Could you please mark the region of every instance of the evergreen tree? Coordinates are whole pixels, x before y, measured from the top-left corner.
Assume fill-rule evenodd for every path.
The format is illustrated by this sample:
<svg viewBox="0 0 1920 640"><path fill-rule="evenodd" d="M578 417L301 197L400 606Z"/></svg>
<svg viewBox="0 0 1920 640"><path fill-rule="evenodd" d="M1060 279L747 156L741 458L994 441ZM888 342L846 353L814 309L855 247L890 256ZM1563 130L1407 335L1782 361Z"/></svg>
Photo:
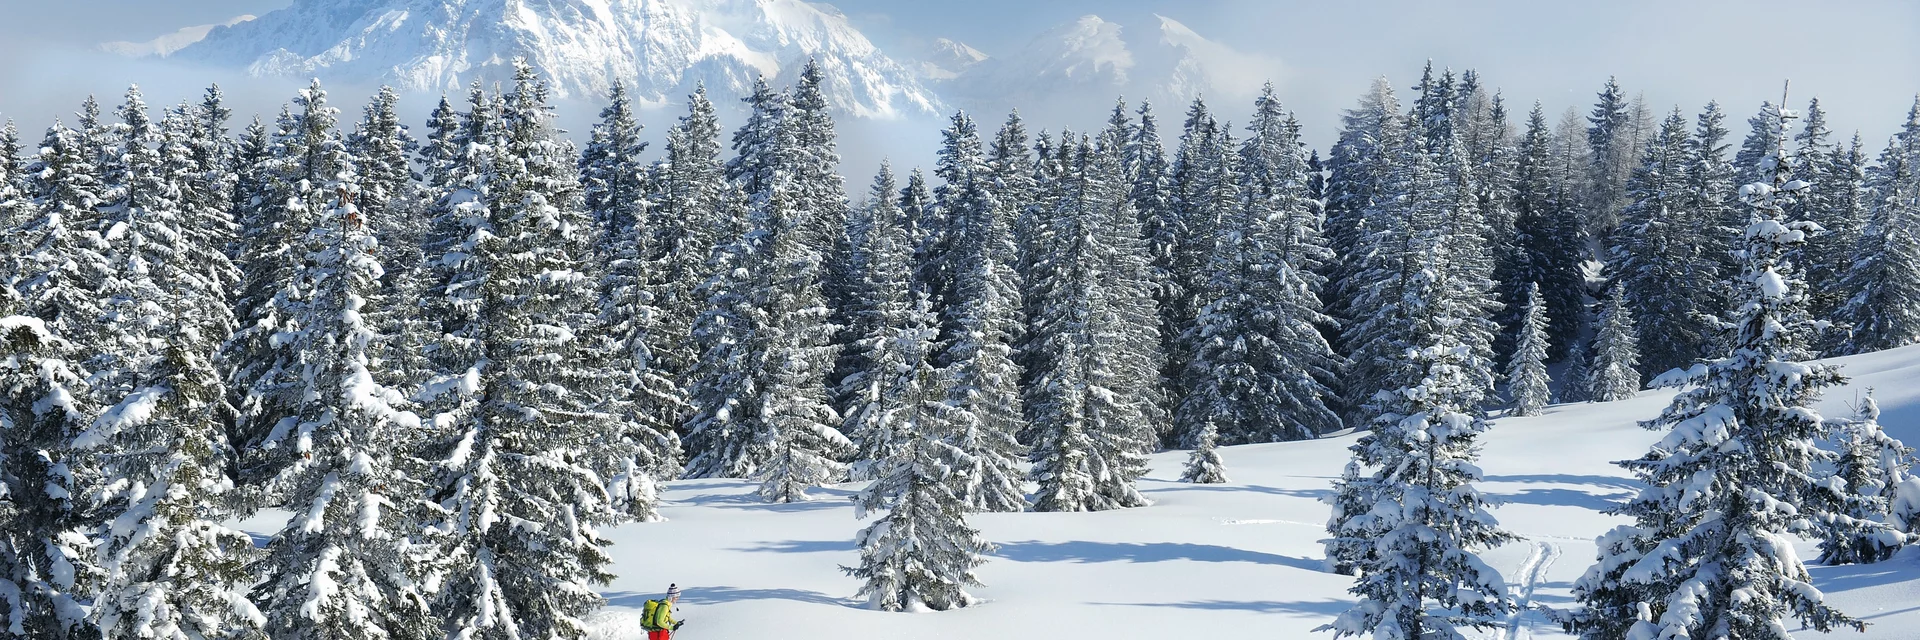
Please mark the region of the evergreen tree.
<svg viewBox="0 0 1920 640"><path fill-rule="evenodd" d="M0 128L0 230L12 231L27 220L32 211L27 193L25 167L20 154L20 145L17 129L12 120L7 120ZM10 232L8 240L0 241L0 245L9 255L13 255L17 250ZM0 288L5 285L4 279L0 279Z"/></svg>
<svg viewBox="0 0 1920 640"><path fill-rule="evenodd" d="M873 609L891 611L945 610L972 605L977 601L963 589L980 585L973 572L993 548L964 519L968 501L958 470L980 465L942 435L965 431L969 413L951 403L950 374L932 366L937 325L924 293L914 293L915 302L896 301L881 341L891 344L880 348L889 364L879 394L887 406L865 433L889 444L887 457L879 462L875 481L855 497L857 518L884 508L888 514L859 533L855 540L861 550L861 565L842 568L848 575L866 580L859 592ZM905 279L895 277L895 289Z"/></svg>
<svg viewBox="0 0 1920 640"><path fill-rule="evenodd" d="M1017 257L1001 204L994 199L994 170L982 153L973 122L963 113L957 113L947 131L936 174L946 182L934 192L938 208L935 216L946 224L928 238L922 270L936 297L942 329L936 363L951 374L954 405L972 416L948 441L965 455L970 466L961 474L962 494L969 509L992 511L1021 511L1026 503L1017 461L1022 452L1014 437L1021 417L1020 370L1013 359L1012 346L1018 336L1017 310L1022 306L1018 275L1008 261Z"/></svg>
<svg viewBox="0 0 1920 640"><path fill-rule="evenodd" d="M593 217L600 239L596 249L604 257L622 252L619 243L632 239L628 231L648 222L646 172L640 158L647 145L639 138L642 130L624 86L616 80L609 91L608 105L600 111L600 122L593 126L587 146L583 149L579 165L585 207Z"/></svg>
<svg viewBox="0 0 1920 640"><path fill-rule="evenodd" d="M1914 450L1885 433L1878 422L1879 410L1870 388L1852 419L1831 421L1828 437L1838 445L1839 450L1831 477L1844 483L1830 489L1843 493L1850 510L1820 514L1821 564L1871 563L1886 560L1901 548L1902 538L1895 530L1904 529L1899 523L1890 521L1891 506L1898 500L1899 487L1907 479L1914 460Z"/></svg>
<svg viewBox="0 0 1920 640"><path fill-rule="evenodd" d="M181 640L262 639L264 618L246 596L254 578L248 566L258 553L248 535L222 524L233 487L222 471L231 454L219 422L225 404L223 382L208 359L190 349L211 349L211 345L169 345L138 389L107 411L76 441L76 447L101 454L108 476L114 479L106 505L110 517L100 544L103 579L88 616L108 638Z"/></svg>
<svg viewBox="0 0 1920 640"><path fill-rule="evenodd" d="M1503 274L1508 292L1519 282L1542 289L1547 328L1548 360L1562 359L1579 337L1584 285L1580 264L1583 256L1578 217L1577 192L1566 176L1554 166L1552 135L1538 102L1528 116L1527 127L1518 145L1511 205L1514 215L1514 236L1508 248L1508 267ZM1525 296L1505 301L1513 308L1518 308ZM1509 332L1517 333L1521 327L1509 324Z"/></svg>
<svg viewBox="0 0 1920 640"><path fill-rule="evenodd" d="M100 167L85 151L79 133L56 122L46 133L36 160L27 167L27 194L31 199L32 216L7 234L16 238L7 275L21 315L42 319L54 335L74 344L79 363L91 359L92 352L104 343L98 322L102 312L98 291L111 272L106 243L95 230L97 206L102 205L106 190L101 184Z"/></svg>
<svg viewBox="0 0 1920 640"><path fill-rule="evenodd" d="M857 447L849 477L856 480L873 480L900 444L889 419L902 399L889 396L890 375L913 364L901 360L911 354L898 353L894 334L902 330L911 304L909 295L924 296L924 292L912 286L910 255L905 229L899 224L898 189L890 164L884 162L874 181L867 203L850 211L845 234L850 278L848 325L843 331L853 339L843 352L835 382L836 405L844 419L841 429Z"/></svg>
<svg viewBox="0 0 1920 640"><path fill-rule="evenodd" d="M282 332L299 331L294 311L310 294L295 277L309 251L303 242L338 194L329 187L350 171L352 159L337 128L337 109L327 105L327 94L316 80L294 98L298 112L284 106L271 139L269 156L252 201L257 202L242 220L239 265L246 277L235 297L234 309L238 328L221 353L237 414L233 445L242 451L242 479L247 481L279 471L259 466L274 455L263 455L275 445L268 443L285 436L283 421L296 416L304 382L292 364L303 356L290 350L293 342L275 337Z"/></svg>
<svg viewBox="0 0 1920 640"><path fill-rule="evenodd" d="M1460 627L1482 629L1492 626L1514 608L1501 579L1475 552L1513 541L1516 537L1500 529L1472 483L1479 479L1477 439L1488 426L1474 409L1483 395L1478 382L1465 370L1473 364L1472 350L1443 332L1432 345L1407 352L1409 365L1424 372L1418 384L1376 395L1374 429L1353 446L1356 462L1375 470L1368 476L1347 475L1343 489L1367 498L1355 504L1372 506L1345 521L1334 539L1372 541L1362 553L1338 560L1359 569L1359 580L1350 590L1361 602L1319 630L1333 630L1336 637L1371 635L1378 638L1460 637Z"/></svg>
<svg viewBox="0 0 1920 640"><path fill-rule="evenodd" d="M444 335L465 338L470 352L447 353L440 374L458 381L447 391L459 400L433 420L451 430L439 465L447 480L435 494L448 518L447 584L435 612L447 637L583 639L588 631L584 618L604 602L592 586L610 581L605 541L595 528L617 522L622 512L640 519L652 517L651 468L647 426L636 425L620 407L619 377L583 336L595 330L595 281L591 278L592 222L584 205L574 148L553 128L548 89L524 60L514 61L514 89L497 100L477 99L476 104L497 104L497 111L468 115L492 149L477 150L480 193L461 187L443 200L454 203L449 237L460 238L437 263L436 283L463 313L442 317ZM609 495L609 479L623 492Z"/></svg>
<svg viewBox="0 0 1920 640"><path fill-rule="evenodd" d="M1110 130L1097 145L1083 139L1072 144L1071 164L1065 167L1059 208L1040 230L1048 258L1035 266L1037 278L1029 282L1029 294L1039 298L1033 318L1036 382L1028 388L1028 415L1037 435L1031 455L1033 479L1041 485L1033 507L1039 511L1091 511L1147 505L1133 484L1145 471L1145 457L1155 431L1154 384L1159 345L1146 261L1118 155L1124 141Z"/></svg>
<svg viewBox="0 0 1920 640"><path fill-rule="evenodd" d="M839 272L841 249L834 244L847 216L848 202L844 181L839 172L840 157L837 151L835 127L823 87L827 80L817 59L808 59L790 95L787 125L791 128L792 158L793 166L787 169L792 186L789 196L793 198L806 241L821 248L826 262L823 273L830 283L845 275ZM834 294L829 293L830 302L835 301Z"/></svg>
<svg viewBox="0 0 1920 640"><path fill-rule="evenodd" d="M1616 216L1630 201L1625 185L1632 171L1635 156L1640 150L1630 131L1634 123L1633 107L1615 78L1610 76L1600 93L1587 120L1589 125L1586 131L1591 164L1588 170L1588 184L1585 208L1588 218L1585 230L1591 238L1603 238L1617 226Z"/></svg>
<svg viewBox="0 0 1920 640"><path fill-rule="evenodd" d="M1817 226L1781 219L1802 185L1787 182L1792 166L1781 144L1761 164L1774 178L1740 188L1755 220L1743 233L1743 270L1734 283L1740 291L1733 320L1736 334L1730 354L1660 382L1688 385L1659 416L1643 425L1668 433L1645 457L1620 463L1650 486L1635 498L1610 511L1636 520L1599 538L1599 559L1573 587L1584 609L1564 617L1569 630L1590 638L1643 637L1784 637L1784 619L1791 616L1817 631L1865 627L1827 604L1785 537L1825 513L1845 513L1848 506L1810 473L1823 456L1814 444L1822 422L1811 406L1823 388L1845 383L1834 367L1808 362L1806 296L1802 282L1781 257Z"/></svg>
<svg viewBox="0 0 1920 640"><path fill-rule="evenodd" d="M423 488L407 452L407 434L421 426L417 416L400 408L401 395L372 381L368 346L374 337L362 314L382 269L373 253L378 243L354 203L357 179L349 162L328 162L333 175L310 193L333 192L332 198L314 203L313 223L299 243L306 253L291 277L300 297L280 296L290 316L287 331L275 337L287 345L274 369L285 373L277 388L290 410L259 445L273 472L262 487L263 493L295 515L270 542L253 593L270 636L277 638L328 640L351 638L428 638L433 634L424 569L413 536L422 518L415 510ZM317 106L322 98L316 91L306 95Z"/></svg>
<svg viewBox="0 0 1920 640"><path fill-rule="evenodd" d="M86 616L85 602L103 579L87 534L95 524L84 485L91 471L83 464L92 457L73 450L75 438L93 417L84 371L76 362L74 345L55 334L43 318L20 315L0 315L0 397L0 493L7 498L0 512L0 612L8 624L0 632L11 638L75 640L99 637L100 632ZM0 314L13 313L17 308L0 299Z"/></svg>
<svg viewBox="0 0 1920 640"><path fill-rule="evenodd" d="M1849 337L1839 350L1843 353L1858 353L1900 347L1920 340L1920 98L1916 100L1901 131L1881 155L1871 177L1870 216L1860 237L1844 287L1853 293L1838 314L1850 328Z"/></svg>
<svg viewBox="0 0 1920 640"><path fill-rule="evenodd" d="M601 400L601 409L621 417L629 427L619 441L632 454L614 463L609 481L612 498L623 513L642 521L658 519L653 510L654 478L677 477L681 471L681 452L675 429L686 408L685 392L674 375L660 366L664 314L654 293L653 234L645 181L646 170L638 157L645 147L623 86L615 85L588 147L582 152L579 167L583 205L595 224L596 254L601 274L596 337L589 348L614 377L606 382L612 392Z"/></svg>
<svg viewBox="0 0 1920 640"><path fill-rule="evenodd" d="M1610 292L1599 317L1590 360L1585 371L1587 397L1589 402L1609 402L1631 398L1641 389L1642 376L1639 367L1639 335L1632 312L1625 304L1621 286L1614 286Z"/></svg>
<svg viewBox="0 0 1920 640"><path fill-rule="evenodd" d="M763 207L775 188L793 179L798 155L795 127L791 122L791 99L787 92L776 92L761 78L757 78L750 94L742 99L749 106L749 115L744 125L733 134L731 144L736 155L726 163L725 177L748 197L750 207Z"/></svg>
<svg viewBox="0 0 1920 640"><path fill-rule="evenodd" d="M1362 243L1372 230L1365 213L1378 205L1377 200L1388 176L1381 173L1386 166L1381 155L1384 147L1398 142L1389 138L1393 134L1382 128L1398 117L1399 105L1390 84L1383 78L1377 78L1357 106L1342 113L1343 127L1325 163L1328 174L1324 191L1327 239L1337 262L1331 266L1325 297L1329 310L1348 327L1359 319L1349 315L1349 300L1363 283L1349 282L1361 265ZM1348 353L1351 346L1342 344L1341 353Z"/></svg>
<svg viewBox="0 0 1920 640"><path fill-rule="evenodd" d="M1725 116L1716 103L1710 102L1697 118L1693 136L1689 143L1691 151L1686 177L1685 216L1691 223L1690 240L1699 246L1694 252L1708 267L1687 265L1688 274L1710 273L1708 283L1721 282L1739 271L1735 244L1746 224L1746 213L1736 200L1734 178L1735 168L1727 161L1725 140L1729 134L1723 123ZM1703 310L1728 308L1731 294L1716 286L1704 286L1690 293L1696 308ZM1722 331L1709 331L1706 348L1710 354L1724 348Z"/></svg>
<svg viewBox="0 0 1920 640"><path fill-rule="evenodd" d="M97 223L109 267L98 287L102 315L99 322L103 338L91 345L96 351L87 364L93 376L89 384L101 404L110 403L132 391L158 353L165 335L159 329L170 307L162 281L182 271L181 220L182 195L163 164L158 144L160 136L137 87L129 87L116 129L120 147L115 153L115 171L124 182L107 188L118 199L104 207Z"/></svg>
<svg viewBox="0 0 1920 640"><path fill-rule="evenodd" d="M1181 478L1182 482L1205 484L1217 484L1227 482L1223 462L1218 453L1217 429L1210 422L1202 425L1198 432L1196 448L1190 453L1188 462Z"/></svg>
<svg viewBox="0 0 1920 640"><path fill-rule="evenodd" d="M779 189L753 209L750 231L720 250L716 258L714 279L704 286L710 301L693 334L704 350L694 365L690 387L694 415L689 421L687 477L753 477L763 481L761 496L776 502L804 501L806 487L836 480L844 472L838 458L851 453L852 444L835 429L840 419L827 400L825 381L833 362L832 326L822 303L819 251L800 240L795 212Z"/></svg>
<svg viewBox="0 0 1920 640"><path fill-rule="evenodd" d="M1518 340L1505 374L1508 381L1508 393L1515 405L1511 415L1526 416L1537 415L1552 399L1545 364L1549 345L1545 304L1537 284L1532 284L1529 289Z"/></svg>
<svg viewBox="0 0 1920 640"><path fill-rule="evenodd" d="M1586 402L1591 400L1591 360L1585 340L1576 340L1576 344L1569 351L1559 396L1562 402Z"/></svg>
<svg viewBox="0 0 1920 640"><path fill-rule="evenodd" d="M1306 439L1340 428L1340 419L1328 405L1338 360L1316 326L1333 322L1321 311L1316 289L1323 281L1317 270L1331 258L1318 228L1320 221L1307 197L1307 166L1296 126L1269 89L1258 99L1249 139L1240 149L1238 165L1226 169L1244 176L1239 204L1230 216L1219 221L1207 268L1208 282L1199 300L1205 302L1185 341L1196 349L1185 373L1187 394L1176 416L1177 432L1189 435L1197 448L1202 430L1213 429L1231 444Z"/></svg>
<svg viewBox="0 0 1920 640"><path fill-rule="evenodd" d="M1167 172L1166 205L1144 213L1143 234L1149 259L1148 274L1158 315L1159 350L1165 354L1160 386L1168 404L1177 409L1185 404L1190 393L1188 371L1199 347L1188 339L1201 337L1193 333L1209 284L1206 271L1219 225L1237 215L1241 193L1240 176L1234 171L1235 153L1231 131L1213 118L1203 100L1196 98L1188 110L1180 145ZM1187 430L1198 423L1183 423L1163 441L1190 446L1197 434Z"/></svg>
<svg viewBox="0 0 1920 640"><path fill-rule="evenodd" d="M1717 275L1703 232L1712 228L1714 221L1698 218L1687 183L1689 170L1697 155L1691 150L1684 117L1675 109L1648 146L1644 161L1629 180L1627 193L1632 202L1620 215L1620 224L1610 238L1611 269L1633 317L1640 327L1640 373L1656 375L1674 368L1687 368L1707 353L1714 327L1704 303Z"/></svg>
<svg viewBox="0 0 1920 640"><path fill-rule="evenodd" d="M656 361L660 370L683 380L696 355L691 337L692 327L707 302L698 293L699 286L713 275L708 263L721 242L740 232L739 227L745 222L738 194L726 183L720 156L720 126L702 85L689 97L689 111L667 133L665 161L653 170L652 242L650 255L653 295L661 314L658 327Z"/></svg>
<svg viewBox="0 0 1920 640"><path fill-rule="evenodd" d="M1789 213L1793 218L1819 225L1823 231L1815 234L1786 256L1805 276L1810 297L1808 310L1816 319L1827 320L1848 297L1841 284L1864 221L1859 194L1864 177L1861 159L1851 156L1848 149L1835 143L1819 99L1810 101L1802 120L1802 130L1793 136L1799 178L1810 185L1806 193L1797 199Z"/></svg>

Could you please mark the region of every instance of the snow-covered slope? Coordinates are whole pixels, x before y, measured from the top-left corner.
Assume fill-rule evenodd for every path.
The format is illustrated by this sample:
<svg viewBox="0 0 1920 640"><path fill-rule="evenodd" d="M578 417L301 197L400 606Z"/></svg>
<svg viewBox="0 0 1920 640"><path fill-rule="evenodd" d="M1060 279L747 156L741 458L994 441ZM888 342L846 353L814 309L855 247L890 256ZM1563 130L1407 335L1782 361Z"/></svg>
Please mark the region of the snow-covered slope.
<svg viewBox="0 0 1920 640"><path fill-rule="evenodd" d="M290 6L245 23L212 29L202 40L175 53L174 58L243 69L255 76L320 76L324 79L361 84L383 83L414 91L458 91L466 82L504 80L513 57L525 57L552 81L559 95L596 99L618 78L642 100L658 101L677 98L701 82L720 97L740 94L761 74L780 84L793 81L808 58L816 59L828 70L830 102L858 117L887 118L933 113L938 103L909 69L887 57L832 7L795 0L297 0Z"/></svg>
<svg viewBox="0 0 1920 640"><path fill-rule="evenodd" d="M763 505L743 481L674 481L665 490L665 523L628 525L611 531L619 578L604 591L612 604L595 617L599 639L638 640L638 608L674 582L682 587L686 637L716 640L887 638L1305 638L1349 605L1349 578L1322 571L1319 543L1328 508L1318 501L1345 462L1353 435L1320 440L1222 449L1233 482L1218 486L1174 483L1185 456L1180 451L1158 455L1142 488L1157 504L1142 509L1086 514L1021 513L976 515L972 521L1001 548L978 573L987 586L973 591L988 602L969 609L916 615L867 611L850 598L860 585L838 569L859 560L851 539L860 526L847 499L855 485L820 492L816 503ZM1569 585L1595 557L1591 539L1620 520L1599 511L1637 490L1637 484L1610 461L1640 456L1659 437L1634 423L1657 414L1672 393L1650 392L1620 403L1557 405L1541 417L1496 419L1485 445L1483 490L1506 503L1494 515L1525 540L1486 554L1520 596L1533 603L1567 606ZM1873 624L1867 633L1835 636L1866 640L1912 638L1920 623L1920 549L1872 566L1813 567L1816 583L1844 610ZM1821 410L1839 416L1858 391L1874 386L1890 433L1920 443L1920 346L1838 360L1854 383L1829 393ZM1524 613L1485 638L1565 637L1536 613ZM1802 558L1813 558L1812 545L1801 545Z"/></svg>
<svg viewBox="0 0 1920 640"><path fill-rule="evenodd" d="M1155 15L1151 24L1137 29L1091 14L1045 31L1016 54L988 59L934 85L956 102L976 109L998 111L1013 107L1051 112L1085 111L1089 105L1109 104L1121 94L1132 100L1147 99L1159 104L1163 111L1180 109L1196 95L1236 101L1249 96L1281 69L1278 61L1238 51L1206 38L1174 19Z"/></svg>

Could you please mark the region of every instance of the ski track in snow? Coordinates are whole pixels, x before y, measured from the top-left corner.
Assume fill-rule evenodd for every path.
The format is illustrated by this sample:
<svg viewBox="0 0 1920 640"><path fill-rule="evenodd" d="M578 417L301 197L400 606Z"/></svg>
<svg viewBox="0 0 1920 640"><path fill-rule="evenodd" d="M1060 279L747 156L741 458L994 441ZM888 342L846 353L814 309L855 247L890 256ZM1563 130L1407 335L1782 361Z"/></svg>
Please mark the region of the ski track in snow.
<svg viewBox="0 0 1920 640"><path fill-rule="evenodd" d="M1532 625L1525 621L1534 610L1533 597L1536 589L1544 581L1548 570L1561 554L1560 545L1535 538L1532 542L1533 548L1517 572L1521 582L1512 591L1518 597L1514 612L1509 615L1508 625L1495 636L1501 640L1532 640Z"/></svg>

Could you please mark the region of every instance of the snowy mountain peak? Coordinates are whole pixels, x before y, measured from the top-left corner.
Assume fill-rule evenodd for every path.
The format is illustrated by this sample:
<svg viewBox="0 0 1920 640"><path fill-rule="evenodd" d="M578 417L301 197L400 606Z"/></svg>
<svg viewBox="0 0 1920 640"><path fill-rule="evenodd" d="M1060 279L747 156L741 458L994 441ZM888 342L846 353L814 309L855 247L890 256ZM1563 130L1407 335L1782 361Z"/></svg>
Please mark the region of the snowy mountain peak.
<svg viewBox="0 0 1920 640"><path fill-rule="evenodd" d="M178 52L180 58L242 69L255 76L315 76L348 83L390 84L407 91L456 91L471 80L494 81L508 77L512 58L524 57L550 79L558 95L594 99L619 79L642 101L660 102L681 97L702 82L720 99L746 92L755 76L765 75L777 83L791 83L809 58L818 61L827 72L829 100L838 108L859 117L890 118L936 112L937 102L908 69L885 56L836 9L799 0L294 0L293 4L251 22L212 29L204 39Z"/></svg>
<svg viewBox="0 0 1920 640"><path fill-rule="evenodd" d="M945 38L937 38L923 53L918 65L923 78L938 81L951 80L976 65L988 59L988 55L966 44Z"/></svg>
<svg viewBox="0 0 1920 640"><path fill-rule="evenodd" d="M1069 78L1097 78L1110 81L1114 84L1126 84L1128 70L1134 66L1133 54L1122 37L1122 26L1107 21L1096 15L1089 14L1069 23L1057 26L1038 37L1028 46L1026 59L1042 64L1041 75L1057 75Z"/></svg>

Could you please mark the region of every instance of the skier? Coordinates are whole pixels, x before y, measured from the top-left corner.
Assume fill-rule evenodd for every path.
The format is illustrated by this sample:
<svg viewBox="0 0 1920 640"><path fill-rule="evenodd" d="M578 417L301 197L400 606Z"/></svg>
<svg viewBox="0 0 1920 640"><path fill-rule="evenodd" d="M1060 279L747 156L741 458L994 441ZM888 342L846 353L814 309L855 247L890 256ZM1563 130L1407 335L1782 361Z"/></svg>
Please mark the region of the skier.
<svg viewBox="0 0 1920 640"><path fill-rule="evenodd" d="M676 584L670 584L664 599L647 601L644 606L642 620L642 628L648 632L647 640L671 640L672 634L683 625L685 621L675 621L672 616L672 608L676 603L681 593Z"/></svg>

